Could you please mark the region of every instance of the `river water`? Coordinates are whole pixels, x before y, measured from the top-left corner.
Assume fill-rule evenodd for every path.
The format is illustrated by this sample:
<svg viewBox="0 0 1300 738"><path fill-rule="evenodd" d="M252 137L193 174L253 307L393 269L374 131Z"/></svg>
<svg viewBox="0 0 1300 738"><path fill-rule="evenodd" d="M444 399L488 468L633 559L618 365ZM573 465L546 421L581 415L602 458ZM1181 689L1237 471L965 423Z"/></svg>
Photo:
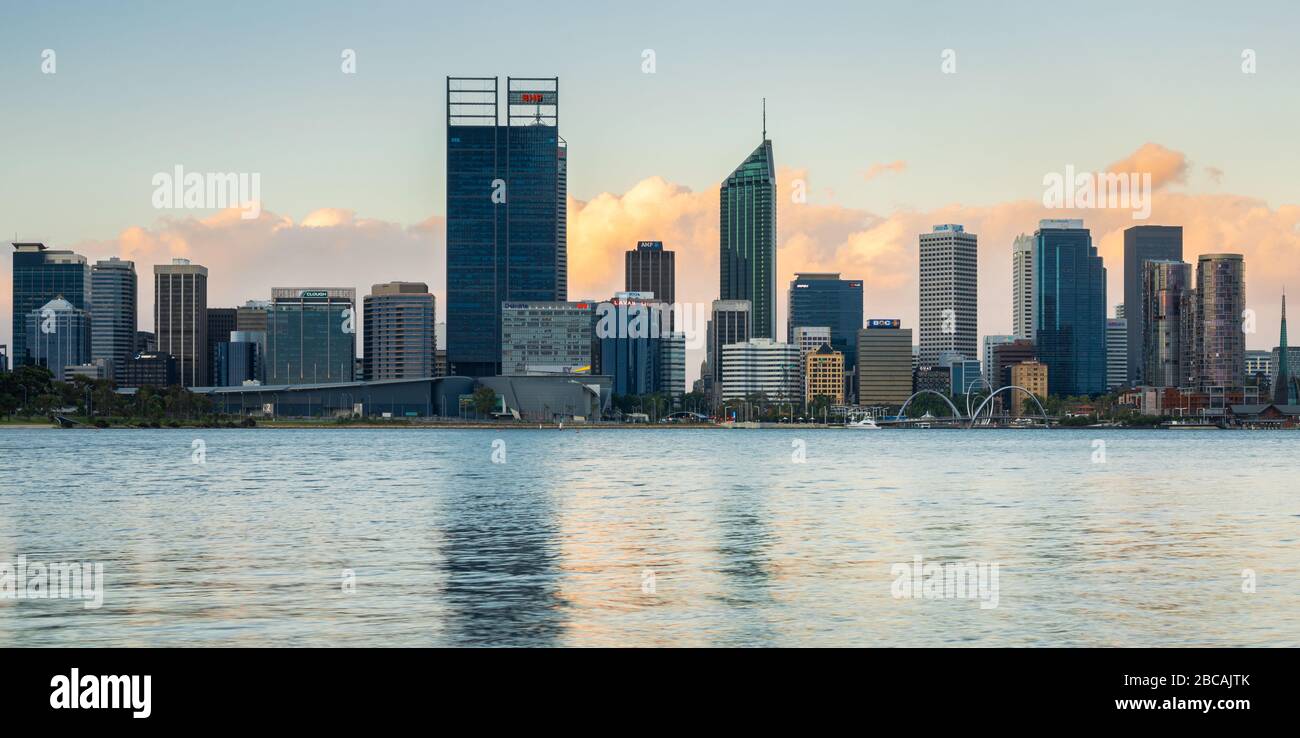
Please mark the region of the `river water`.
<svg viewBox="0 0 1300 738"><path fill-rule="evenodd" d="M0 429L0 565L27 561L29 589L33 564L70 562L103 564L102 605L75 598L41 598L19 584L8 598L0 585L0 644L22 646L383 646L416 645L602 646L1095 646L1300 646L1300 434L1285 432L1059 430L443 430L395 429L78 430ZM942 584L956 563L978 573L964 593ZM927 563L943 567L934 588Z"/></svg>

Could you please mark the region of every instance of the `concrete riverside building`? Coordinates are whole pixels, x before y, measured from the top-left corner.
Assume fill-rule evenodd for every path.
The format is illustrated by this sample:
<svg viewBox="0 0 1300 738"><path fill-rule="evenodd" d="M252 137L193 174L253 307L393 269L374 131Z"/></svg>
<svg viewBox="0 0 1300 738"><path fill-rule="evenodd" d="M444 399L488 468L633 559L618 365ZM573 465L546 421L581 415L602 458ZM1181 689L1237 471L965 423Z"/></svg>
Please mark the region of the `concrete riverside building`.
<svg viewBox="0 0 1300 738"><path fill-rule="evenodd" d="M371 293L363 298L363 373L366 381L436 377L435 354L436 339L435 298L424 282L390 282L372 285Z"/></svg>
<svg viewBox="0 0 1300 738"><path fill-rule="evenodd" d="M771 401L797 401L803 394L800 387L799 352L797 347L790 344L777 342L769 338L753 338L743 343L733 343L722 346L723 385L722 396L724 400L741 399L760 393Z"/></svg>

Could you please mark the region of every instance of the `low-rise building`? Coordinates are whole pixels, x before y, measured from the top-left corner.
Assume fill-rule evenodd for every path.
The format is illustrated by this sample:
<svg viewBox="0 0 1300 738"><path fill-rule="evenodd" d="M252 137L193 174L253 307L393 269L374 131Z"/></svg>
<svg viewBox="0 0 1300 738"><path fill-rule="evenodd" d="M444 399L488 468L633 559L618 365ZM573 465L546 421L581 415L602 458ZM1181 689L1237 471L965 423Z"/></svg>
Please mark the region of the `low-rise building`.
<svg viewBox="0 0 1300 738"><path fill-rule="evenodd" d="M1025 389L1042 400L1048 398L1048 365L1032 360L1019 363L1011 367L1010 372L1011 385ZM1026 403L1035 408L1029 398L1017 392L1010 403L1012 417L1022 417L1025 413Z"/></svg>
<svg viewBox="0 0 1300 738"><path fill-rule="evenodd" d="M844 404L844 357L842 353L831 348L827 342L818 348L803 355L805 403L811 404L819 397L828 398L832 404Z"/></svg>
<svg viewBox="0 0 1300 738"><path fill-rule="evenodd" d="M803 394L800 387L799 352L796 346L764 338L753 338L745 342L728 344L721 347L723 367L723 400L742 399L751 395L760 394L773 401L797 401Z"/></svg>

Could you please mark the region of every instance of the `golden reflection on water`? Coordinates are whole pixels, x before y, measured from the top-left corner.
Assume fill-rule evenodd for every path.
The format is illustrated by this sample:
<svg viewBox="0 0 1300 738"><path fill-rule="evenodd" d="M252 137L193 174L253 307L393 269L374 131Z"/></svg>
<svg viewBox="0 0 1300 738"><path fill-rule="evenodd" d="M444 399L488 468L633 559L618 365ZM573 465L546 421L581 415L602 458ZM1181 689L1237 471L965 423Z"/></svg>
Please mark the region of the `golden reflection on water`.
<svg viewBox="0 0 1300 738"><path fill-rule="evenodd" d="M1300 503L1294 493L1296 434L1134 431L646 431L161 430L90 433L0 429L0 455L12 469L0 494L0 560L104 561L107 589L103 608L85 611L76 601L0 600L0 642L12 645L674 645L1299 645L1300 641ZM930 562L988 562L1000 566L998 608L983 609L972 599L895 599L891 565ZM207 464L189 463L193 436L206 440ZM491 463L492 441L505 441L506 464ZM1245 570L1255 572L1256 592L1242 592ZM1105 463L1094 463L1096 439L1105 441ZM356 574L353 592L340 585L345 569ZM807 457L797 464L791 441L801 441Z"/></svg>

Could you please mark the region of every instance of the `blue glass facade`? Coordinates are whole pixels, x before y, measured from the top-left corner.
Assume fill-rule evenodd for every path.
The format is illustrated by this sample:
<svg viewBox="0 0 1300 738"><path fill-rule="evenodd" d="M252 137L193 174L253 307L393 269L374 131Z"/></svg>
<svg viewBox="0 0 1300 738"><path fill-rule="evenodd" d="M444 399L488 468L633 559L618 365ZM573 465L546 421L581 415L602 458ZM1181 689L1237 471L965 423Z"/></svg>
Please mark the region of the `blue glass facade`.
<svg viewBox="0 0 1300 738"><path fill-rule="evenodd" d="M12 360L15 367L32 362L27 346L26 317L52 300L61 297L78 310L89 310L91 306L92 279L90 267L84 258L69 251L49 250L41 243L14 243L12 305Z"/></svg>
<svg viewBox="0 0 1300 738"><path fill-rule="evenodd" d="M241 342L228 341L216 343L214 354L215 380L212 386L240 386L246 381L257 379L258 360L257 355L259 345L254 342Z"/></svg>
<svg viewBox="0 0 1300 738"><path fill-rule="evenodd" d="M96 262L92 270L92 298L94 309L92 315L92 359L104 359L115 368L134 354L137 323L138 280L133 262L113 258Z"/></svg>
<svg viewBox="0 0 1300 738"><path fill-rule="evenodd" d="M776 247L777 229L775 168L771 141L765 139L740 166L733 171L720 187L720 300L750 300L752 307L752 336L776 339Z"/></svg>
<svg viewBox="0 0 1300 738"><path fill-rule="evenodd" d="M567 297L567 260L565 210L566 147L559 135L558 116L526 121L508 113L506 125L500 125L497 116L495 80L490 89L491 103L479 102L484 112L462 125L449 79L447 143L447 356L451 372L467 376L497 375L500 371L502 302L565 301ZM547 92L550 104L559 92ZM507 92L510 101L522 93Z"/></svg>
<svg viewBox="0 0 1300 738"><path fill-rule="evenodd" d="M265 370L268 385L350 382L354 380L356 350L355 291L349 288L310 290L274 288L272 305L268 315L267 355Z"/></svg>
<svg viewBox="0 0 1300 738"><path fill-rule="evenodd" d="M844 354L846 371L856 367L858 331L863 328L863 281L840 279L838 274L797 274L790 284L788 299L787 343L794 343L794 329L799 327L828 326L831 330L831 347Z"/></svg>
<svg viewBox="0 0 1300 738"><path fill-rule="evenodd" d="M1107 390L1106 331L1106 270L1087 229L1080 227L1067 228L1040 228L1035 234L1035 282L1038 287L1036 300L1037 336L1036 342L1039 361L1047 365L1049 393L1060 396L1100 394Z"/></svg>

